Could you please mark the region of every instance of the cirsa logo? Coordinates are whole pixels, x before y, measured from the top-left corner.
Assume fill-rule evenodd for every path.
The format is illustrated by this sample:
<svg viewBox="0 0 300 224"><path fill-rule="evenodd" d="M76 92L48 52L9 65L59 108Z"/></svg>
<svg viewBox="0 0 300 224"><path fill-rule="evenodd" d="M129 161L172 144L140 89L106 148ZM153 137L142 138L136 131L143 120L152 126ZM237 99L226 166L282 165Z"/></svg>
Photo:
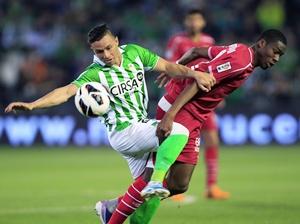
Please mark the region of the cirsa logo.
<svg viewBox="0 0 300 224"><path fill-rule="evenodd" d="M114 96L116 96L124 94L128 92L131 92L138 89L142 86L143 82L143 78L144 78L143 74L140 70L133 79L129 79L125 80L122 82L115 85L110 88L110 93Z"/></svg>

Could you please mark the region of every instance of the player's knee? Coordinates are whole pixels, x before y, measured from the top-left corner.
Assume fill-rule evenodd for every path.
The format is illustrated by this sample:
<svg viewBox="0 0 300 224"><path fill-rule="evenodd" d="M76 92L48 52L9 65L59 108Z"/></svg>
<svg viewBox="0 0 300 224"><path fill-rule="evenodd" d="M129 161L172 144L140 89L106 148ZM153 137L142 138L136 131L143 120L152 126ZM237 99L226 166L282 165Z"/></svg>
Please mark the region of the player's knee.
<svg viewBox="0 0 300 224"><path fill-rule="evenodd" d="M178 182L170 184L170 187L168 184L168 189L169 189L172 195L184 193L188 190L189 184L189 182L187 181L181 181L179 182Z"/></svg>
<svg viewBox="0 0 300 224"><path fill-rule="evenodd" d="M186 127L179 123L175 122L174 121L172 130L170 134L171 135L179 135L177 134L189 136L189 131Z"/></svg>
<svg viewBox="0 0 300 224"><path fill-rule="evenodd" d="M188 189L188 185L177 185L173 187L174 188L169 189L172 195L180 194L185 193Z"/></svg>

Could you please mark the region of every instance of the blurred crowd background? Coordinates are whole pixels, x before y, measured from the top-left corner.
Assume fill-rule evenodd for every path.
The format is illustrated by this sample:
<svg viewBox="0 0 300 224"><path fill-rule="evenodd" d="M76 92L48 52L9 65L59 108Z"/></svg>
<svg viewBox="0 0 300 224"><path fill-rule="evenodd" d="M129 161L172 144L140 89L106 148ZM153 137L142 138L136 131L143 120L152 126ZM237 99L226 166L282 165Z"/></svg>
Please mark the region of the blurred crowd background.
<svg viewBox="0 0 300 224"><path fill-rule="evenodd" d="M233 106L246 105L256 110L261 110L273 108L300 108L300 65L299 61L300 35L300 23L298 22L300 5L300 0L245 0L241 1L221 0L175 0L171 1L153 0L140 1L136 0L31 0L0 0L0 62L1 114L6 105L13 100L29 101L37 98L58 86L67 84L76 78L92 61L92 53L86 41L86 34L94 25L106 22L120 39L121 44L129 43L137 43L152 50L160 55L164 56L167 41L171 35L183 30L182 20L186 11L192 8L199 8L205 11L207 25L204 31L213 36L218 44L228 44L239 42L251 44L264 29L275 28L282 30L288 38L288 49L280 64L267 71L257 70L245 86L233 94L227 102ZM162 94L153 82L155 76L151 76L148 85L151 95L152 103L156 102ZM57 112L75 109L68 106L58 107L53 111Z"/></svg>

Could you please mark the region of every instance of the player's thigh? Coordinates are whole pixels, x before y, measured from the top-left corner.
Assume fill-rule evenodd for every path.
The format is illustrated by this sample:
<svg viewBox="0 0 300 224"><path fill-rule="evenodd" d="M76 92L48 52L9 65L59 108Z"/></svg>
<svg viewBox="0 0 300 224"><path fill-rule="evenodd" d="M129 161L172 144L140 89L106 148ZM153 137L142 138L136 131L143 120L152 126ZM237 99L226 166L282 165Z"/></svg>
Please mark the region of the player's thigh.
<svg viewBox="0 0 300 224"><path fill-rule="evenodd" d="M218 130L217 116L216 116L215 112L211 112L205 121L201 129L202 131L205 130Z"/></svg>
<svg viewBox="0 0 300 224"><path fill-rule="evenodd" d="M146 153L142 154L133 156L126 156L128 155L123 156L127 162L132 176L135 179L143 174L146 168L148 162L151 157L150 156L151 153ZM148 168L151 169L153 168Z"/></svg>
<svg viewBox="0 0 300 224"><path fill-rule="evenodd" d="M206 147L217 145L219 144L218 127L216 115L214 112L211 112L209 116L203 125L201 129L201 134L204 145Z"/></svg>
<svg viewBox="0 0 300 224"><path fill-rule="evenodd" d="M219 145L219 138L218 131L214 130L202 130L201 133L202 138L204 146L207 147L212 146Z"/></svg>
<svg viewBox="0 0 300 224"><path fill-rule="evenodd" d="M175 162L171 167L168 174L167 178L167 182L168 188L172 193L183 192L187 190L193 173L195 166L194 164L191 164L179 162Z"/></svg>
<svg viewBox="0 0 300 224"><path fill-rule="evenodd" d="M136 156L153 151L157 148L159 143L156 134L157 120L146 120L142 122L136 122L131 125L125 129L119 132L115 131L109 134L109 139L111 144L114 149L120 153L125 156Z"/></svg>

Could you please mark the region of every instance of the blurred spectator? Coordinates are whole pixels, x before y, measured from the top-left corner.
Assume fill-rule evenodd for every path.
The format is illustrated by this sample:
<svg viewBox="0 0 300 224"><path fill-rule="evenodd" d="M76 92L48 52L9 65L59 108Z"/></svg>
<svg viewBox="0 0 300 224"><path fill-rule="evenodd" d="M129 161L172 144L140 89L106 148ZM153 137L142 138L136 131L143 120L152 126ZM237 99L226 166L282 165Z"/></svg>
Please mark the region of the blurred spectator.
<svg viewBox="0 0 300 224"><path fill-rule="evenodd" d="M0 56L0 73L1 101L2 107L12 100L24 98L31 100L40 96L54 87L63 85L73 80L92 60L92 53L86 43L86 34L91 27L106 21L119 37L121 43L132 42L137 42L152 49L162 56L168 37L182 29L181 19L188 8L202 8L206 13L207 21L210 25L207 31L215 37L218 44L229 44L235 42L247 42L255 37L265 28L281 28L288 37L288 50L281 63L265 75L258 74L254 75L244 89L237 92L228 100L229 104L251 103L253 108L259 108L276 107L276 103L298 101L300 76L299 58L300 42L300 25L297 21L300 5L300 1L296 0L283 1L279 0L255 0L233 1L227 0L195 1L174 0L171 5L168 1L151 0L138 1L120 0L107 1L78 0L74 1L46 0L42 1L34 0L13 0L9 1L0 1L1 28L0 33L0 48L2 52ZM157 91L156 86L149 83L150 96L154 99L158 99L161 91ZM153 82L153 76L149 80ZM255 99L249 101L249 97Z"/></svg>
<svg viewBox="0 0 300 224"><path fill-rule="evenodd" d="M258 5L257 10L257 19L262 28L262 29L266 29L275 28L280 29L283 27L285 20L285 12L284 7L281 0L263 0L262 3Z"/></svg>

